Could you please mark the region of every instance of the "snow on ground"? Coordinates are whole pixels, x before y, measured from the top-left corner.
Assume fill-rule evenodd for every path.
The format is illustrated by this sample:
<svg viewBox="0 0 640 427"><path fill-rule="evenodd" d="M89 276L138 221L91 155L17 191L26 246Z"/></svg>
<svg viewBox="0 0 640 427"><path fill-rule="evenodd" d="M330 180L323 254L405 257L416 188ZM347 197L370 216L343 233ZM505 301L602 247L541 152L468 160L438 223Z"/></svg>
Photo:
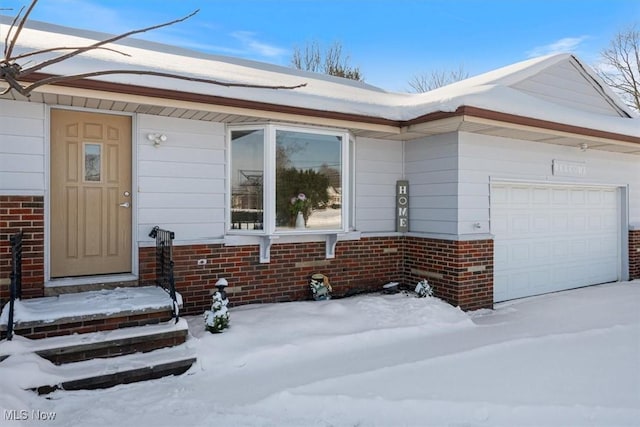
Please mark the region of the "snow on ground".
<svg viewBox="0 0 640 427"><path fill-rule="evenodd" d="M499 304L496 309L465 313L434 298L420 299L402 295L370 295L338 300L243 306L231 310L231 329L219 335L206 333L200 316L188 318L192 336L188 344L197 352L198 362L186 375L95 391L55 392L47 399L17 389L10 384L0 383L0 407L5 410L56 412L56 418L45 425L84 426L435 426L637 426L640 418L640 280L586 288ZM0 417L0 425L32 425L34 421L7 421Z"/></svg>

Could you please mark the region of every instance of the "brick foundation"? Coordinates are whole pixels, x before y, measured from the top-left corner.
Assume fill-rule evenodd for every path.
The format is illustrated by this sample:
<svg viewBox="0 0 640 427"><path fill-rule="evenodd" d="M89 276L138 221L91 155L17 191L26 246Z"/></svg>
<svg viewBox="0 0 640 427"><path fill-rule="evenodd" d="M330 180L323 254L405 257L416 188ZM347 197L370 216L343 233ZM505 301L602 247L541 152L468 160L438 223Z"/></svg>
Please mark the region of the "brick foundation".
<svg viewBox="0 0 640 427"><path fill-rule="evenodd" d="M426 278L434 288L435 295L465 310L472 310L482 308L493 308L493 240L461 241L450 241L444 240L406 237L405 245L404 282L413 283Z"/></svg>
<svg viewBox="0 0 640 427"><path fill-rule="evenodd" d="M629 277L631 280L636 279L640 279L640 230L630 230L628 238L629 242Z"/></svg>
<svg viewBox="0 0 640 427"><path fill-rule="evenodd" d="M394 237L382 237L337 242L335 259L325 259L325 242L287 244L274 244L271 248L271 262L266 264L259 263L259 246L194 245L174 247L176 289L184 298L184 314L199 314L211 306L211 293L218 278L225 277L230 283L229 292L233 305L304 300L311 297L308 285L309 275L323 273L329 277L336 296L379 290L383 284L395 280L412 288L418 281L427 278L434 288L437 296L466 310L493 307L493 241L489 240L456 242L433 239ZM154 279L155 248L140 248L140 276L143 283L152 283ZM197 266L197 259L207 259L207 265Z"/></svg>
<svg viewBox="0 0 640 427"><path fill-rule="evenodd" d="M365 238L355 241L341 241L337 243L335 259L325 259L325 242L274 244L271 248L271 263L259 263L259 246L225 246L221 244L182 246L174 247L176 285L184 300L183 314L199 314L211 306L211 292L218 277L226 277L230 284L230 295L233 305L310 299L308 279L311 274L322 273L329 276L336 296L377 290L385 283L395 280L410 287L426 277L434 288L436 296L467 310L493 307L493 240L459 241L397 236L389 237ZM43 295L44 271L44 237L43 196L0 196L0 298L4 303L8 298L10 255L9 236L22 228L25 233L23 268L23 297L28 298ZM153 284L155 272L155 247L139 248L139 271L141 284ZM629 235L629 273L631 279L640 279L640 230L630 230ZM208 260L206 265L198 266L196 261L203 258Z"/></svg>
<svg viewBox="0 0 640 427"><path fill-rule="evenodd" d="M275 244L271 247L270 262L262 265L259 261L259 246L196 245L192 246L174 246L174 252L176 288L183 296L185 314L200 314L211 306L211 293L218 278L225 277L230 283L230 299L232 304L279 302L305 300L311 297L308 282L309 275L321 272L330 278L334 296L376 290L389 281L402 281L403 239L399 237L366 238L356 241L341 241L336 245L336 259L325 259L325 242L286 244ZM141 280L151 283L154 276L155 248L141 248L139 265ZM204 258L209 262L203 266L197 266L197 260Z"/></svg>
<svg viewBox="0 0 640 427"><path fill-rule="evenodd" d="M11 248L9 239L11 235L20 231L24 231L23 244L22 275L22 297L29 298L43 296L44 292L44 200L43 196L0 196L0 302L4 303L8 300L11 268Z"/></svg>

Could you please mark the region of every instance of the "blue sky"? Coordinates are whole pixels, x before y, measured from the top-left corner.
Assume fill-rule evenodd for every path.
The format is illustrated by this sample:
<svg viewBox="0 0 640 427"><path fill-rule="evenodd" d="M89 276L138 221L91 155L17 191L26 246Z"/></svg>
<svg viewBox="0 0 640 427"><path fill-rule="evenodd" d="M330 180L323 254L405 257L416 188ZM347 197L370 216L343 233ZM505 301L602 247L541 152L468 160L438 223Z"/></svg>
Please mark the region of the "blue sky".
<svg viewBox="0 0 640 427"><path fill-rule="evenodd" d="M573 52L589 64L597 64L599 54L616 32L635 23L640 25L640 0L394 0L341 0L90 0L40 0L32 15L32 19L107 32L117 33L174 19L199 8L200 13L186 22L145 34L144 38L216 54L228 55L288 66L293 48L314 40L326 47L335 41L341 42L353 65L360 66L366 82L389 90L406 91L412 76L434 70L453 70L462 66L471 76L535 56L556 52ZM0 0L0 6L5 14L12 15L20 6L30 3L26 0Z"/></svg>

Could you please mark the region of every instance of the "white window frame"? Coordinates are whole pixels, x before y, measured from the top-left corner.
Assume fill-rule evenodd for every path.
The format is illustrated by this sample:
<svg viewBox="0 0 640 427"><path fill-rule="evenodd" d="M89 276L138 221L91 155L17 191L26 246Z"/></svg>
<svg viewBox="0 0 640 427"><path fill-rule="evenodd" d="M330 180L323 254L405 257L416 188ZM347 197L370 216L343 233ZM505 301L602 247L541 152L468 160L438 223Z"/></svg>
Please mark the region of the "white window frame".
<svg viewBox="0 0 640 427"><path fill-rule="evenodd" d="M286 236L291 235L335 235L348 232L352 213L351 194L351 171L350 146L354 138L346 130L284 124L253 124L249 125L228 125L227 130L228 151L227 160L229 166L227 172L227 200L225 228L227 234L240 235ZM275 200L276 194L276 131L286 131L308 133L341 137L341 180L342 190L341 227L336 229L296 229L276 230L276 223ZM232 131L263 130L264 134L263 191L263 230L247 230L231 229L231 211L232 187L231 182L233 149L232 144Z"/></svg>

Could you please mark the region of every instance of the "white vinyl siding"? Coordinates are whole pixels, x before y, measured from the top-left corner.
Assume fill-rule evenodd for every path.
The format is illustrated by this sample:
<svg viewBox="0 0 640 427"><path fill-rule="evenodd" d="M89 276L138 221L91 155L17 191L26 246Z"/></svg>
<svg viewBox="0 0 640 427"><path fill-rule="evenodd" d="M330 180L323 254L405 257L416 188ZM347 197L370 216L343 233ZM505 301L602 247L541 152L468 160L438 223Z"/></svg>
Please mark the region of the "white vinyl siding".
<svg viewBox="0 0 640 427"><path fill-rule="evenodd" d="M391 232L395 231L396 214L395 209L395 195L396 181L403 179L402 170L403 172L402 142L365 138L356 138L355 179L355 229L364 232Z"/></svg>
<svg viewBox="0 0 640 427"><path fill-rule="evenodd" d="M405 170L406 178L409 182L410 207L409 214L409 231L416 232L451 235L456 235L458 224L457 216L458 202L458 143L456 134L444 134L407 142L405 152Z"/></svg>
<svg viewBox="0 0 640 427"><path fill-rule="evenodd" d="M563 61L527 79L512 86L530 95L550 102L579 110L610 116L620 117L616 109L593 87L591 82L576 67L572 62Z"/></svg>
<svg viewBox="0 0 640 427"><path fill-rule="evenodd" d="M44 194L45 178L45 106L41 104L0 100L0 194L7 195L24 195L29 194L40 195Z"/></svg>
<svg viewBox="0 0 640 427"><path fill-rule="evenodd" d="M225 213L225 124L146 115L137 115L138 190L137 198L138 218L138 241L144 241L149 239L147 235L151 228L157 225L175 232L178 241L217 239L224 235ZM159 133L167 136L167 140L156 147L147 138L148 133Z"/></svg>

